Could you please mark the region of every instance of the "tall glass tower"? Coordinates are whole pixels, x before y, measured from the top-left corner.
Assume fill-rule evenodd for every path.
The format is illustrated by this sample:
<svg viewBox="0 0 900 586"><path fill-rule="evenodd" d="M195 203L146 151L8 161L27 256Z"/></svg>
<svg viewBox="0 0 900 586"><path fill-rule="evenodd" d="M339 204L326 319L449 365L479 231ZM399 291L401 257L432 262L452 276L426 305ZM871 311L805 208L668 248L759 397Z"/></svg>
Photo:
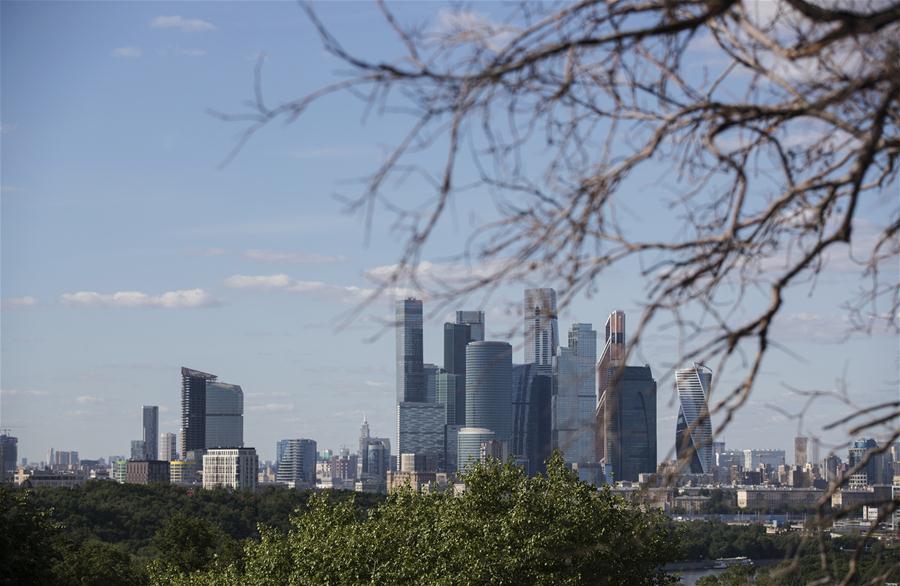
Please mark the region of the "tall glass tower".
<svg viewBox="0 0 900 586"><path fill-rule="evenodd" d="M636 367L624 366L607 390L608 400L606 404L609 408L606 433L608 439L605 463L610 466L615 481L637 481L639 474L655 472L657 463L657 416L656 401L657 387L649 366Z"/></svg>
<svg viewBox="0 0 900 586"><path fill-rule="evenodd" d="M143 433L144 451L146 460L159 460L158 440L159 436L158 430L159 410L158 406L142 406Z"/></svg>
<svg viewBox="0 0 900 586"><path fill-rule="evenodd" d="M238 385L208 381L206 387L206 412L205 435L205 448L234 448L243 447L243 395L242 388Z"/></svg>
<svg viewBox="0 0 900 586"><path fill-rule="evenodd" d="M550 288L526 289L524 293L524 303L523 307L525 342L525 363L536 363L548 373L551 366L552 357L556 355L556 350L559 343L556 291Z"/></svg>
<svg viewBox="0 0 900 586"><path fill-rule="evenodd" d="M626 346L625 329L625 315L623 311L617 310L610 314L606 322L604 342L596 368L597 372L596 381L597 385L596 396L596 454L599 461L611 464L612 457L609 453L614 449L610 443L618 441L618 437L610 430L614 416L618 408L615 404L616 397L609 389L611 381L618 371L624 364Z"/></svg>
<svg viewBox="0 0 900 586"><path fill-rule="evenodd" d="M187 452L205 449L206 431L206 382L217 380L215 375L183 367L181 368L182 382L181 402L182 406L182 421L180 437L181 443L181 458L186 458Z"/></svg>
<svg viewBox="0 0 900 586"><path fill-rule="evenodd" d="M460 325L465 325L469 327L470 331L470 341L484 341L485 337L485 319L484 312L480 310L461 310L456 312L456 323Z"/></svg>
<svg viewBox="0 0 900 586"><path fill-rule="evenodd" d="M396 388L397 402L420 402L425 400L425 379L423 367L423 305L421 300L408 298L396 301Z"/></svg>
<svg viewBox="0 0 900 586"><path fill-rule="evenodd" d="M711 369L695 362L691 368L677 370L675 376L676 388L680 403L676 428L676 448L679 462L690 462L690 473L711 473L713 462L712 440L713 442L712 426L708 406L708 401L712 375Z"/></svg>
<svg viewBox="0 0 900 586"><path fill-rule="evenodd" d="M552 443L554 448L561 450L568 463L588 463L597 461L595 450L595 394L597 333L592 328L591 324L577 323L572 325L568 335L568 347L559 348L559 354L553 358L552 431Z"/></svg>
<svg viewBox="0 0 900 586"><path fill-rule="evenodd" d="M495 435L494 439L509 442L512 434L512 348L509 343L496 341L482 341L469 343L466 350L466 413L465 426L471 428L485 428L491 430Z"/></svg>

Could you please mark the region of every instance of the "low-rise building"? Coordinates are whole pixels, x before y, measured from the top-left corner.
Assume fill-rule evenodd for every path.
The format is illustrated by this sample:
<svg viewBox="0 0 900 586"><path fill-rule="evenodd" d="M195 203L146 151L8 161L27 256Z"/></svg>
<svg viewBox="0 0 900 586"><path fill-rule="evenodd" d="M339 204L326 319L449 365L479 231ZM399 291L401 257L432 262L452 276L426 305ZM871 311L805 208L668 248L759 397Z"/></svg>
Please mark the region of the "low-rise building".
<svg viewBox="0 0 900 586"><path fill-rule="evenodd" d="M737 493L737 506L741 509L755 511L769 511L791 509L810 509L816 506L817 502L822 498L824 491L814 488L760 487L738 488Z"/></svg>
<svg viewBox="0 0 900 586"><path fill-rule="evenodd" d="M168 484L170 481L170 462L157 460L129 460L126 464L126 469L125 482L131 484L157 484L155 483Z"/></svg>
<svg viewBox="0 0 900 586"><path fill-rule="evenodd" d="M19 468L15 474L14 481L16 485L26 488L63 487L74 487L84 484L86 480L86 476L82 471L74 470L43 470Z"/></svg>

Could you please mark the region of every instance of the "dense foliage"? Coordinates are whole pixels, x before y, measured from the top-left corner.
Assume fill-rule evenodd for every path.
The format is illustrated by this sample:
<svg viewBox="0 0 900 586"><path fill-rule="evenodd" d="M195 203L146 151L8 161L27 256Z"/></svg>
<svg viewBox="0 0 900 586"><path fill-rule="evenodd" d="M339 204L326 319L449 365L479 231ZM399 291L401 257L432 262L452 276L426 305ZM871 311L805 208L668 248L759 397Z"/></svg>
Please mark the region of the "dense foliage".
<svg viewBox="0 0 900 586"><path fill-rule="evenodd" d="M644 513L607 491L598 491L578 480L558 456L548 462L548 475L528 479L518 467L493 463L476 468L466 476L466 490L460 494L446 493L419 494L409 491L397 491L382 504L362 514L348 501L336 502L327 496L313 496L306 514L294 518L289 531L264 531L260 542L248 542L242 564L218 565L205 572L188 574L162 562L154 567L152 580L156 584L315 585L338 584L664 584L672 580L659 568L679 555L671 524L659 513Z"/></svg>

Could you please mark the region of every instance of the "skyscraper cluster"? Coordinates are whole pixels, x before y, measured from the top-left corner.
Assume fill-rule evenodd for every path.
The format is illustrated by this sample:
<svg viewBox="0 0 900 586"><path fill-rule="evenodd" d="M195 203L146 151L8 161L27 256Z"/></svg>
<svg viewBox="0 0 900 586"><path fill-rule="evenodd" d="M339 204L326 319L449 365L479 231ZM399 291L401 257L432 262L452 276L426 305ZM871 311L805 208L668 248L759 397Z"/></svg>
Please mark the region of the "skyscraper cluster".
<svg viewBox="0 0 900 586"><path fill-rule="evenodd" d="M513 364L513 348L509 342L485 340L484 311L457 311L455 322L443 325L443 366L430 368L424 364L423 301L411 298L396 301L397 394L396 435L401 472L404 462L420 462L430 471L456 472L489 454L501 454L521 464L531 474L540 473L553 450L559 450L569 465L578 470L598 470L606 480L637 480L639 474L655 472L657 461L656 430L656 384L649 366L626 366L625 314L615 310L607 320L599 358L597 334L590 323L572 323L564 346L560 344L556 293L552 288L526 289L523 297L524 363ZM697 365L692 372L702 372L702 388L694 389L686 374L680 375L678 387L686 423L676 434L691 439L681 453L697 452L692 459L709 465L712 437L706 402L711 372ZM422 455L421 460L404 458L405 454Z"/></svg>

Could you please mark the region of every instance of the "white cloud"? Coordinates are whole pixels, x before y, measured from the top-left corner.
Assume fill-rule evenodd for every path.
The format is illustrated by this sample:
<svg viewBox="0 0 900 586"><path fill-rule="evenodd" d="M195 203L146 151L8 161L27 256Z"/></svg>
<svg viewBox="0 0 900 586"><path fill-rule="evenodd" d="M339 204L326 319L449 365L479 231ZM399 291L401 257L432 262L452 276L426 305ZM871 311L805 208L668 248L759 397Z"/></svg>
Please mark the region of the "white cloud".
<svg viewBox="0 0 900 586"><path fill-rule="evenodd" d="M274 412L293 411L295 405L287 403L267 403L260 405L254 405L249 407L249 411L262 412Z"/></svg>
<svg viewBox="0 0 900 586"><path fill-rule="evenodd" d="M513 39L520 29L509 25L494 22L486 14L465 10L457 10L445 8L440 8L432 30L437 34L448 37L453 41L461 44L475 42L494 52L500 51Z"/></svg>
<svg viewBox="0 0 900 586"><path fill-rule="evenodd" d="M10 389L2 389L0 392L0 396L7 397L19 396L26 397L30 397L45 396L49 395L49 392L41 390L32 390Z"/></svg>
<svg viewBox="0 0 900 586"><path fill-rule="evenodd" d="M275 262L301 264L327 264L345 262L349 259L340 255L323 255L312 253L262 250L256 249L246 250L242 255L244 259L251 260L269 262Z"/></svg>
<svg viewBox="0 0 900 586"><path fill-rule="evenodd" d="M176 48L176 53L183 56L194 57L199 57L204 56L208 53L205 49L193 48Z"/></svg>
<svg viewBox="0 0 900 586"><path fill-rule="evenodd" d="M334 284L318 281L307 281L294 279L284 274L251 276L245 275L234 275L225 279L224 283L226 287L240 289L250 289L271 291L275 290L308 294L315 294L344 303L361 303L377 292L376 288ZM394 297L402 297L414 295L423 296L410 288L388 287L381 291L383 296Z"/></svg>
<svg viewBox="0 0 900 586"><path fill-rule="evenodd" d="M108 294L86 291L71 293L65 293L59 298L63 304L72 307L105 308L162 308L169 309L192 308L201 308L218 306L219 302L207 292L201 289L191 289L166 292L158 295L152 295L136 291L125 291Z"/></svg>
<svg viewBox="0 0 900 586"><path fill-rule="evenodd" d="M131 46L126 46L113 49L112 54L114 57L130 59L140 58L143 53L141 47Z"/></svg>
<svg viewBox="0 0 900 586"><path fill-rule="evenodd" d="M174 16L159 16L155 18L150 22L150 26L154 28L174 28L186 32L201 32L217 29L212 23L199 19L187 19L181 16L176 15Z"/></svg>
<svg viewBox="0 0 900 586"><path fill-rule="evenodd" d="M102 403L104 399L91 395L83 395L76 398L76 403L84 405Z"/></svg>
<svg viewBox="0 0 900 586"><path fill-rule="evenodd" d="M29 296L24 296L22 297L16 297L3 299L2 304L4 308L33 307L39 303L35 297Z"/></svg>
<svg viewBox="0 0 900 586"><path fill-rule="evenodd" d="M14 133L17 128L17 124L4 123L6 124L0 124L0 134L4 135Z"/></svg>
<svg viewBox="0 0 900 586"><path fill-rule="evenodd" d="M390 383L382 381L378 381L366 380L364 384L368 386L375 387L385 387L390 385Z"/></svg>

